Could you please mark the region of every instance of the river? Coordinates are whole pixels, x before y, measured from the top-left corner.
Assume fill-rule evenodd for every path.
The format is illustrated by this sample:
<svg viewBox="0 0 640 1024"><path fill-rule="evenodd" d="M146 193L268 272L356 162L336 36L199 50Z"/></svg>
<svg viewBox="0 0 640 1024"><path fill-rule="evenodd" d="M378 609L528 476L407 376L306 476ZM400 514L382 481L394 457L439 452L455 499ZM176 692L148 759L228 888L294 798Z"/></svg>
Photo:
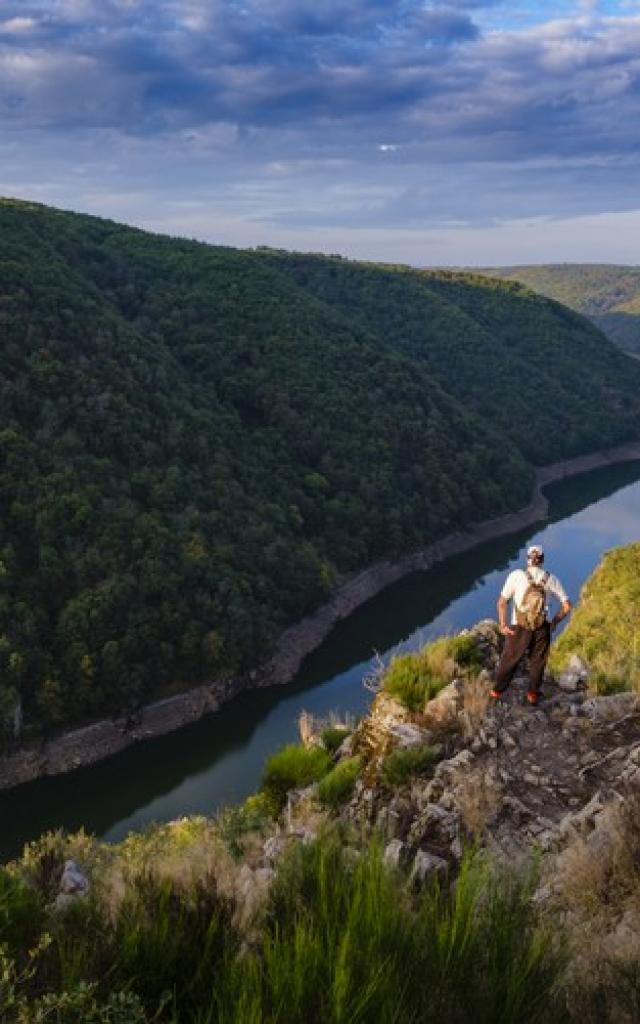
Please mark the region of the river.
<svg viewBox="0 0 640 1024"><path fill-rule="evenodd" d="M537 528L485 543L466 554L453 557L427 572L413 574L385 590L337 626L319 649L308 657L296 679L286 687L244 693L215 714L170 735L129 748L111 759L67 775L39 780L0 794L0 861L18 855L24 843L51 828L82 828L112 842L155 821L165 821L188 814L212 814L223 805L238 802L257 788L265 757L284 743L297 739L297 718L302 709L317 715L364 713L372 696L361 681L371 670L375 654L386 661L394 651L414 649L436 635L456 631L486 617L495 617L495 600L505 574L523 561L524 548L534 541L545 545L547 567L558 575L575 602L581 586L608 548L640 539L640 461L609 467L546 487L550 503L549 519Z"/></svg>

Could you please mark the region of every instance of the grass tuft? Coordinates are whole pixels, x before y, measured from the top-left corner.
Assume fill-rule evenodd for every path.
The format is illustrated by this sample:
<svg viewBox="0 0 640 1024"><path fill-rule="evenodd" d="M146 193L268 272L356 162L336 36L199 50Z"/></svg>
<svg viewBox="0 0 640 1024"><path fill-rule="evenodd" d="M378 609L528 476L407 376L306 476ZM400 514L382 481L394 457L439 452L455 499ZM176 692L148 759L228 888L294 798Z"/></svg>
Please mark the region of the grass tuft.
<svg viewBox="0 0 640 1024"><path fill-rule="evenodd" d="M318 796L321 803L328 808L336 810L351 797L360 771L361 760L358 756L340 761L320 782L318 789Z"/></svg>
<svg viewBox="0 0 640 1024"><path fill-rule="evenodd" d="M383 677L383 689L414 713L423 710L427 702L437 695L457 674L466 674L481 666L481 657L473 638L467 636L443 637L425 646L418 652L394 656Z"/></svg>
<svg viewBox="0 0 640 1024"><path fill-rule="evenodd" d="M396 749L389 753L384 760L381 771L381 779L388 787L395 788L401 786L414 776L427 774L431 771L437 759L437 751L432 747L425 744L404 749Z"/></svg>
<svg viewBox="0 0 640 1024"><path fill-rule="evenodd" d="M640 691L640 542L608 551L582 589L579 602L566 629L553 645L550 660L550 667L556 673L562 672L571 654L578 654L592 668L591 687L598 694L610 694L628 690Z"/></svg>
<svg viewBox="0 0 640 1024"><path fill-rule="evenodd" d="M320 780L330 770L331 760L327 751L317 746L307 748L292 744L284 747L267 759L263 774L261 789L273 814L279 813L285 805L288 791L297 788L302 788Z"/></svg>
<svg viewBox="0 0 640 1024"><path fill-rule="evenodd" d="M350 733L350 729L344 726L334 725L330 725L323 729L320 735L322 744L327 751L331 754L335 754L346 738Z"/></svg>

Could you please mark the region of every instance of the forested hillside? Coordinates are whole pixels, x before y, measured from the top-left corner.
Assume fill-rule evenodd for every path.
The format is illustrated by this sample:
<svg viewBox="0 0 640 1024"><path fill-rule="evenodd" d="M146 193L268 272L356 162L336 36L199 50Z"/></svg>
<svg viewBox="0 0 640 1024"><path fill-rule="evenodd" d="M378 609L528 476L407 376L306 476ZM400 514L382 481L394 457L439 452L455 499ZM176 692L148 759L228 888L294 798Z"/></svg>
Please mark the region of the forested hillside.
<svg viewBox="0 0 640 1024"><path fill-rule="evenodd" d="M325 598L341 573L422 545L456 527L526 503L532 482L531 466L640 436L640 366L619 352L582 318L515 285L466 275L427 274L270 250L247 252L150 235L109 222L12 201L0 201L0 720L22 699L27 735L136 706L150 697L215 677L244 671L264 657L279 632Z"/></svg>
<svg viewBox="0 0 640 1024"><path fill-rule="evenodd" d="M494 268L482 272L502 278L517 281L542 294L561 302L588 317L621 348L636 355L640 355L640 267L602 264L560 264L556 265L523 266Z"/></svg>

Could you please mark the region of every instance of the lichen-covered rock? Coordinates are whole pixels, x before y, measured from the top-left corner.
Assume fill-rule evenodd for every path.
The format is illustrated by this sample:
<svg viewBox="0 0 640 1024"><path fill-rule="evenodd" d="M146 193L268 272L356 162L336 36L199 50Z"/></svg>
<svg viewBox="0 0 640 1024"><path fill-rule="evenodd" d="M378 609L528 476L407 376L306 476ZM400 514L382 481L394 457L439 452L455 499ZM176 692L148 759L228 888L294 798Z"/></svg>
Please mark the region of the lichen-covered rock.
<svg viewBox="0 0 640 1024"><path fill-rule="evenodd" d="M398 839L393 839L385 848L383 856L383 861L387 866L394 867L398 867L405 847L404 843Z"/></svg>
<svg viewBox="0 0 640 1024"><path fill-rule="evenodd" d="M399 722L390 724L388 729L389 737L394 741L394 745L402 749L425 745L431 738L430 734L423 728L411 722Z"/></svg>
<svg viewBox="0 0 640 1024"><path fill-rule="evenodd" d="M448 872L448 865L447 861L440 857L423 850L418 850L415 856L411 870L411 880L416 883L420 884L424 884L427 879L434 877L445 878Z"/></svg>
<svg viewBox="0 0 640 1024"><path fill-rule="evenodd" d="M285 838L279 834L275 834L267 839L263 845L263 857L268 862L274 862L280 857L285 850L287 844Z"/></svg>
<svg viewBox="0 0 640 1024"><path fill-rule="evenodd" d="M89 880L79 866L74 860L66 860L60 883L60 893L64 895L76 896L85 895L89 892Z"/></svg>

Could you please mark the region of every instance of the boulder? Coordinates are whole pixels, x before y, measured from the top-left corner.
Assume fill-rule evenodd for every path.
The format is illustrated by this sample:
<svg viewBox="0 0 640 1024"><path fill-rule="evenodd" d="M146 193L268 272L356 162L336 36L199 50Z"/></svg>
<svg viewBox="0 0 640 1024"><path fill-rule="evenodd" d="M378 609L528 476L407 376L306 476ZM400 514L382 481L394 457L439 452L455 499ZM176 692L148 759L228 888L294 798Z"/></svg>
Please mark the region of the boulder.
<svg viewBox="0 0 640 1024"><path fill-rule="evenodd" d="M389 728L389 735L396 741L395 745L401 749L405 749L426 744L430 740L430 735L418 726L412 723L407 722L405 723L394 723Z"/></svg>
<svg viewBox="0 0 640 1024"><path fill-rule="evenodd" d="M557 678L557 685L560 690L567 693L573 693L586 688L586 682L581 676L576 673L565 671Z"/></svg>
<svg viewBox="0 0 640 1024"><path fill-rule="evenodd" d="M455 722L464 702L464 686L462 681L455 679L441 690L426 706L423 716L423 720L427 728L436 732L440 729L445 729Z"/></svg>
<svg viewBox="0 0 640 1024"><path fill-rule="evenodd" d="M584 701L581 707L581 714L597 724L615 721L628 715L637 713L640 708L640 697L635 692L623 692L615 694L597 697Z"/></svg>
<svg viewBox="0 0 640 1024"><path fill-rule="evenodd" d="M394 839L385 848L383 856L383 861L386 866L393 867L398 867L404 850L404 843L398 839Z"/></svg>
<svg viewBox="0 0 640 1024"><path fill-rule="evenodd" d="M50 907L56 912L64 912L78 900L87 896L90 888L89 880L79 866L74 860L66 860L60 882L59 891Z"/></svg>
<svg viewBox="0 0 640 1024"><path fill-rule="evenodd" d="M421 885L430 877L446 878L448 867L447 861L440 857L423 850L418 850L415 856L411 872L411 880Z"/></svg>
<svg viewBox="0 0 640 1024"><path fill-rule="evenodd" d="M89 882L86 876L74 860L66 860L60 883L60 894L71 896L83 896L87 894L89 890Z"/></svg>
<svg viewBox="0 0 640 1024"><path fill-rule="evenodd" d="M590 667L576 654L572 654L568 661L566 671L576 675L582 680L586 682L590 675Z"/></svg>
<svg viewBox="0 0 640 1024"><path fill-rule="evenodd" d="M284 851L287 845L285 839L279 835L273 835L266 840L263 846L263 856L266 861L272 862L278 859Z"/></svg>

